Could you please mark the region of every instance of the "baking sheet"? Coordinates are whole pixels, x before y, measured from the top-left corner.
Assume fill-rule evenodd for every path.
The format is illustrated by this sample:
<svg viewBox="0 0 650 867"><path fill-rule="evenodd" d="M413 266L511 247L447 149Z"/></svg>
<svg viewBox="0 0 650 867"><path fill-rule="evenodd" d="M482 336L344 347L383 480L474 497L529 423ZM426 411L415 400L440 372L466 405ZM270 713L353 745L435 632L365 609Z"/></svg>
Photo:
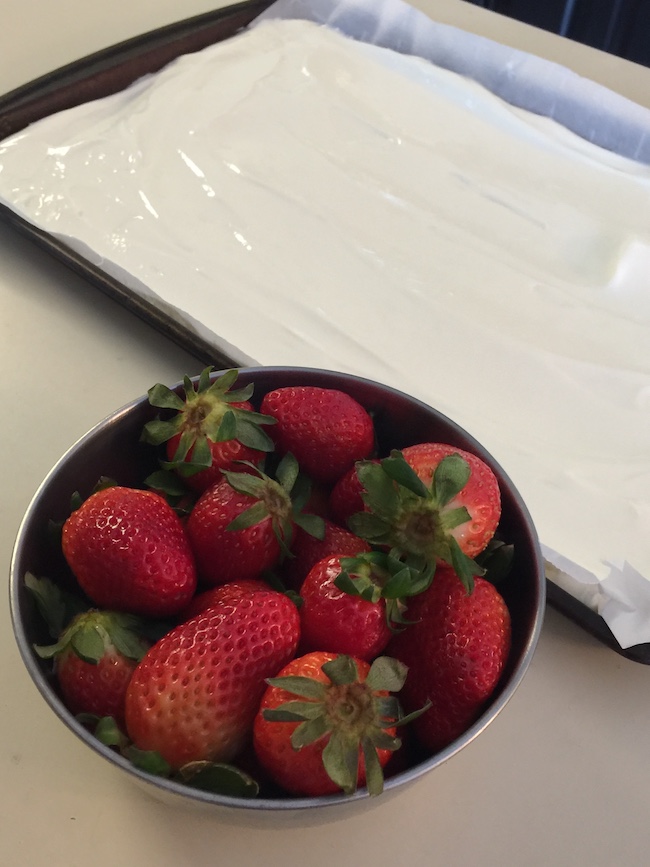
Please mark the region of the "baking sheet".
<svg viewBox="0 0 650 867"><path fill-rule="evenodd" d="M0 128L11 133L55 106L60 108L67 99L70 104L110 93L114 83L118 81L117 90L146 71L149 63L152 71L159 68L161 43L167 60L177 47L180 54L199 46L208 33L208 43L236 31L268 4L245 4L179 25L178 29L166 28L164 33L159 32L80 63L56 76L57 84L46 79L0 101ZM225 352L221 343L217 359L210 341L197 338L196 330L179 325L177 318L162 309L159 304L136 297L118 280L109 277L99 268L89 266L85 257L72 253L65 244L60 244L47 233L40 232L10 213L4 213L7 219L106 291L115 296L141 316L148 319L203 360L219 364L247 363L249 359L238 357L235 349ZM601 620L562 591L555 594L552 583L549 589L549 599L616 649L621 648ZM645 661L646 647L626 649L625 655ZM55 103L46 104L53 94L59 94Z"/></svg>

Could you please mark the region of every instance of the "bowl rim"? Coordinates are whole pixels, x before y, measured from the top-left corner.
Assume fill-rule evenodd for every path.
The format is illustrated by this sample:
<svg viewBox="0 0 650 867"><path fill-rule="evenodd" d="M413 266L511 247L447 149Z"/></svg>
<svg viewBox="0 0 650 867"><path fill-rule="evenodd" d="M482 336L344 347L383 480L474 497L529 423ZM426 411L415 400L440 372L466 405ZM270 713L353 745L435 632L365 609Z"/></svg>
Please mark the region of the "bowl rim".
<svg viewBox="0 0 650 867"><path fill-rule="evenodd" d="M23 662L34 684L46 702L62 723L95 752L136 779L166 794L173 794L208 805L250 811L283 813L352 803L371 798L364 786L350 795L339 793L325 796L273 798L267 797L245 798L206 792L166 778L154 776L135 767L128 759L103 744L71 714L51 687L38 664L21 617L20 589L24 576L19 572L23 541L40 502L52 481L71 456L108 424L114 425L149 400L146 394L132 400L103 417L72 444L55 463L36 490L19 524L10 560L9 603L13 633ZM531 624L517 662L498 696L490 702L478 719L458 738L446 747L414 765L387 777L384 784L385 794L415 780L446 762L477 738L500 713L510 700L525 676L537 646L544 620L546 592L543 558L534 522L520 493L508 475L483 445L457 423L435 408L405 392L367 377L328 369L288 366L244 366L236 368L239 373L252 378L257 374L272 375L305 375L343 383L347 381L371 386L418 404L424 410L432 413L476 448L497 473L522 517L534 557L535 607ZM225 372L226 368L212 371L213 378ZM181 379L171 389L179 389L184 384Z"/></svg>

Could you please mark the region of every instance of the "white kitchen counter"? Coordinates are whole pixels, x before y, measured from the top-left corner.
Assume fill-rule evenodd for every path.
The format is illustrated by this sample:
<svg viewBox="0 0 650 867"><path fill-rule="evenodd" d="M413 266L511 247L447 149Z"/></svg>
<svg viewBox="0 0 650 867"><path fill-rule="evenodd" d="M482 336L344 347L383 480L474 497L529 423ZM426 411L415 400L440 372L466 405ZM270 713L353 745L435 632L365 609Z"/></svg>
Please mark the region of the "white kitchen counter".
<svg viewBox="0 0 650 867"><path fill-rule="evenodd" d="M482 736L439 770L362 813L327 812L328 823L319 824L308 814L290 827L244 827L240 819L159 804L78 743L44 704L23 667L12 637L6 594L0 613L1 673L0 864L10 867L134 864L179 867L230 863L274 867L303 857L312 867L392 864L537 867L640 867L647 863L650 747L645 731L650 669L616 654L557 613L549 609L536 656L523 683L503 712ZM159 381L172 382L199 371L203 365L6 227L0 224L0 356L2 364L4 483L0 497L0 547L6 572L18 523L37 485L63 451L99 419ZM5 25L0 31L0 94L96 50L184 17L228 4L190 0L181 7L170 0L136 0L119 8L91 0L65 0L49 6L35 0L4 0ZM650 71L456 0L418 0L412 3L437 19L560 62L650 107Z"/></svg>

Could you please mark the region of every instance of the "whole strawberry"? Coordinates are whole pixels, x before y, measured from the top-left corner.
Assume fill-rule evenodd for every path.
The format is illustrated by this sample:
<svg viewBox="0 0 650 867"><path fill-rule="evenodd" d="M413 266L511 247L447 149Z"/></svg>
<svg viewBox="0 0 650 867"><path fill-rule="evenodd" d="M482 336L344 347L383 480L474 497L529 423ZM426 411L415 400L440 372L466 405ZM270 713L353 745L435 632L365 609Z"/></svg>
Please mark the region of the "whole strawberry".
<svg viewBox="0 0 650 867"><path fill-rule="evenodd" d="M509 611L502 597L493 585L480 577L476 577L473 592L469 595L455 572L450 567L439 567L428 590L410 600L406 616L413 622L390 642L386 652L403 662L410 671L401 696L407 710L422 707L428 700L432 706L413 723L419 739L426 748L433 751L442 749L463 733L477 719L498 683L508 658L511 640L511 627Z"/></svg>
<svg viewBox="0 0 650 867"><path fill-rule="evenodd" d="M275 677L270 679L254 723L253 744L259 761L273 779L288 793L309 796L326 795L341 791L351 793L365 783L370 794L379 794L383 788L383 768L402 742L396 737L396 726L409 721L402 714L397 700L389 694L400 689L406 676L406 669L396 660L380 657L372 665L349 656L315 651L293 660Z"/></svg>
<svg viewBox="0 0 650 867"><path fill-rule="evenodd" d="M292 386L277 389L266 394L261 402L261 412L278 420L272 432L276 447L281 454L291 452L296 458L303 471L314 480L325 483L333 483L357 461L370 455L374 447L374 428L371 416L355 399L342 391L311 386Z"/></svg>
<svg viewBox="0 0 650 867"><path fill-rule="evenodd" d="M174 511L163 498L154 492L119 486L112 486L94 493L65 521L62 533L62 547L64 555L81 588L97 607L117 610L154 617L164 617L177 613L190 601L196 589L196 572L193 554L183 525Z"/></svg>
<svg viewBox="0 0 650 867"><path fill-rule="evenodd" d="M221 469L233 469L237 461L260 462L273 447L273 442L260 425L275 424L274 419L255 412L249 399L253 392L253 385L233 391L238 375L237 370L230 370L215 379L211 377L212 367L205 368L195 386L188 376L184 381L184 399L166 386L158 383L149 390L149 402L156 407L174 411L170 419L156 419L146 424L143 433L143 440L155 445L166 443L167 460L162 466L182 476L191 489L200 493L221 479Z"/></svg>
<svg viewBox="0 0 650 867"><path fill-rule="evenodd" d="M299 638L299 615L294 603L287 596L272 590L259 590L218 602L202 613L171 630L148 651L134 672L127 691L125 716L128 735L140 750L156 751L176 770L193 761L229 762L237 755L250 737L253 721L265 688L265 679L275 674L294 656Z"/></svg>
<svg viewBox="0 0 650 867"><path fill-rule="evenodd" d="M131 615L107 611L91 610L76 616L54 644L49 646L37 646L35 650L41 658L54 660L55 674L62 697L67 708L75 715L85 713L105 717L112 717L119 723L123 723L126 691L136 665L150 645L138 632L139 624L137 619Z"/></svg>
<svg viewBox="0 0 650 867"><path fill-rule="evenodd" d="M484 574L473 558L485 549L495 533L501 514L500 492L497 479L490 467L477 456L445 444L423 443L399 451L394 449L388 457L377 462L371 461L358 462L356 469L363 491L364 511L351 516L348 521L349 528L372 544L397 551L409 566L431 577L438 562L452 565L469 591L472 587L474 576Z"/></svg>
<svg viewBox="0 0 650 867"><path fill-rule="evenodd" d="M240 473L225 471L223 480L206 491L199 499L190 514L187 523L187 530L200 575L205 584L213 586L233 580L258 579L265 570L271 569L288 552L296 524L311 533L322 534L322 518L301 513L301 506L308 494L308 490L300 490L298 498L292 498L299 477L297 464L291 455L287 455L277 468L277 480L250 466L250 472Z"/></svg>

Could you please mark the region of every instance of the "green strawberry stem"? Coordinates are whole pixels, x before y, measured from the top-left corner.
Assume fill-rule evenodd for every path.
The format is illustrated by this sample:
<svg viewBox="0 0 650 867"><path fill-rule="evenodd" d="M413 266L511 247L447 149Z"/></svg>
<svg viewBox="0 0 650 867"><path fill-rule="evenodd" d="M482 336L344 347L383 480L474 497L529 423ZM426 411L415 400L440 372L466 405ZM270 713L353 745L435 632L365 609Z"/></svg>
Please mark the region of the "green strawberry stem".
<svg viewBox="0 0 650 867"><path fill-rule="evenodd" d="M419 572L424 583L431 580L437 563L444 562L453 566L468 593L472 593L474 576L483 574L484 570L461 550L451 531L471 519L467 509L450 505L468 482L470 471L469 465L459 454L453 454L443 458L435 469L430 487L426 487L399 450L393 450L389 457L378 462L362 461L357 464L357 474L363 489L362 498L367 510L351 516L348 522L351 530L373 545L389 549L412 570Z"/></svg>
<svg viewBox="0 0 650 867"><path fill-rule="evenodd" d="M361 681L356 663L351 656L341 655L323 664L322 669L329 679L329 685L301 675L282 676L268 679L266 683L283 689L298 697L272 709L265 709L262 716L269 721L299 722L291 737L292 746L298 750L324 737L328 738L322 754L323 766L331 780L348 795L357 789L359 757L361 750L369 795L379 795L383 790L383 773L377 754L378 749L393 751L399 749L402 741L386 729L406 724L426 710L426 708L404 717L396 697L390 695L384 696L376 693L399 691L405 682L408 669L400 661L387 657L379 657L373 662L365 680Z"/></svg>

